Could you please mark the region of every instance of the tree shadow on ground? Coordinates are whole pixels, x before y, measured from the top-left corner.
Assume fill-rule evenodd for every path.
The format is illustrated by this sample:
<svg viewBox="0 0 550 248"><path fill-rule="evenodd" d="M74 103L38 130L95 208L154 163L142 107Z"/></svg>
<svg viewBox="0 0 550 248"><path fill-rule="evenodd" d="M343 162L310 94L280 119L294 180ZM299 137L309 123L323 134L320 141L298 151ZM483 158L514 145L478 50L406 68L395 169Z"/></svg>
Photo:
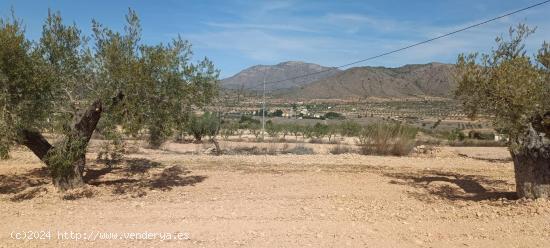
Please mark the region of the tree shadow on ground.
<svg viewBox="0 0 550 248"><path fill-rule="evenodd" d="M438 198L454 201L456 200L471 201L498 200L503 198L510 200L517 200L516 192L506 190L510 186L514 186L507 181L491 179L485 176L473 175L467 175L458 173L444 172L432 170L426 170L419 172L405 172L407 173L398 172L384 173L385 176L397 179L389 182L393 184L405 185L420 189L424 189L420 192L410 192L411 195L419 200L432 201L434 196Z"/></svg>
<svg viewBox="0 0 550 248"><path fill-rule="evenodd" d="M493 163L501 162L500 163L512 162L514 160L510 157L504 158L487 158L474 156L470 156L466 154L461 153L457 153L458 156L467 158L481 161L485 161Z"/></svg>
<svg viewBox="0 0 550 248"><path fill-rule="evenodd" d="M208 177L200 175L189 175L193 173L182 166L176 165L164 167L162 164L145 159L127 159L124 165L113 167L96 168L90 167L84 177L86 183L94 186L111 188L113 194L128 194L133 197L141 197L146 195L147 191L154 190L168 191L175 187L192 186L205 180Z"/></svg>
<svg viewBox="0 0 550 248"><path fill-rule="evenodd" d="M12 194L9 199L13 201L17 202L34 198L48 191L45 186L51 182L48 169L44 167L39 168L35 168L25 173L19 174L4 175L0 175L0 194Z"/></svg>
<svg viewBox="0 0 550 248"><path fill-rule="evenodd" d="M110 173L123 174L130 176L137 174L142 174L148 172L152 168L161 167L159 166L163 165L157 162L146 159L138 158L129 158L131 159L126 159L121 163L113 165L106 165L102 167L98 168L98 166L103 164L88 165L83 178L86 183L93 182L103 176Z"/></svg>
<svg viewBox="0 0 550 248"><path fill-rule="evenodd" d="M30 187L35 187L43 185L50 183L49 175L49 171L45 167L33 169L25 173L19 174L4 175L0 175L0 194L16 194L21 192L25 190Z"/></svg>
<svg viewBox="0 0 550 248"><path fill-rule="evenodd" d="M165 167L160 163L145 159L126 159L121 164L114 166L107 166L103 164L89 163L83 177L84 181L90 185L109 188L115 194L128 194L134 197L140 197L146 195L148 190L156 190L167 191L175 187L192 186L205 180L208 177L200 175L190 175L192 172L179 165ZM0 175L0 194L12 194L9 200L16 201L28 200L47 193L48 189L45 186L51 183L49 171L46 167L32 169L25 173L5 175Z"/></svg>

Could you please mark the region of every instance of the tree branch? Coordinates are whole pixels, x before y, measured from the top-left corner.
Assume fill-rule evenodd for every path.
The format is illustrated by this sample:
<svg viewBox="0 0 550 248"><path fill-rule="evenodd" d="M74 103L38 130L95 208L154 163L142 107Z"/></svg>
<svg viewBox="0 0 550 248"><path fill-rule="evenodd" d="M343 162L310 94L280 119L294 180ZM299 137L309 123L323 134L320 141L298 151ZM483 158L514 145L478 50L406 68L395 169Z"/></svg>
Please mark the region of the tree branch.
<svg viewBox="0 0 550 248"><path fill-rule="evenodd" d="M91 104L74 127L73 134L87 142L89 141L95 129L103 111L103 106L100 100L97 100ZM24 129L19 132L20 143L30 149L41 161L53 147L44 137L40 132L34 130ZM124 96L120 91L116 97L112 98L111 107L113 107L121 102Z"/></svg>
<svg viewBox="0 0 550 248"><path fill-rule="evenodd" d="M91 104L82 116L80 120L75 124L74 130L79 138L83 139L83 141L88 142L95 129L103 111L103 103L99 100L97 100ZM123 92L118 92L117 96L113 97L109 108L113 108L121 102L124 97Z"/></svg>
<svg viewBox="0 0 550 248"><path fill-rule="evenodd" d="M75 124L74 129L75 134L80 138L86 143L88 142L91 136L96 128L97 124L99 121L103 108L102 104L100 100L96 100L96 101L92 103L84 113L78 122Z"/></svg>
<svg viewBox="0 0 550 248"><path fill-rule="evenodd" d="M30 149L38 158L42 160L44 157L52 147L52 146L43 136L40 132L25 129L23 130L22 130L19 136L21 137L21 144L24 145Z"/></svg>

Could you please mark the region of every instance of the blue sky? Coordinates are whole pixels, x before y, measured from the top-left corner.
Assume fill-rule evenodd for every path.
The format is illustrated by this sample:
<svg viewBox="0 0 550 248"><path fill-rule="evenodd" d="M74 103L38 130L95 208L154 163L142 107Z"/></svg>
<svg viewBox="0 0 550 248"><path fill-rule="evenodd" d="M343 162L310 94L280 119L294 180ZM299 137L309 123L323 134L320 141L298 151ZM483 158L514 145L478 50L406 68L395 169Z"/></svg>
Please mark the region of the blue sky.
<svg viewBox="0 0 550 248"><path fill-rule="evenodd" d="M199 1L144 1L132 0L56 1L0 0L0 16L10 15L10 8L14 7L17 16L24 21L29 39L37 39L40 35L42 23L49 8L60 11L66 22L76 22L87 35L90 31L90 23L93 18L115 29L121 30L128 7L136 10L141 17L143 30L143 41L147 43L167 42L179 34L185 39L190 40L197 60L205 56L212 59L221 72L222 79L250 66L260 64L275 64L283 61L294 60L316 63L327 66L336 66L411 44L514 10L533 4L543 0L460 0L423 0L409 1L405 0L355 1L348 0L332 1L294 0L272 1L252 1L248 0L224 1L205 0ZM460 52L489 51L493 45L494 37L507 32L508 27L519 22L538 27L538 32L528 40L528 49L533 54L544 40L550 41L550 23L548 19L550 3L472 30L419 47L364 63L359 65L384 66L394 67L414 63L442 62L453 63Z"/></svg>

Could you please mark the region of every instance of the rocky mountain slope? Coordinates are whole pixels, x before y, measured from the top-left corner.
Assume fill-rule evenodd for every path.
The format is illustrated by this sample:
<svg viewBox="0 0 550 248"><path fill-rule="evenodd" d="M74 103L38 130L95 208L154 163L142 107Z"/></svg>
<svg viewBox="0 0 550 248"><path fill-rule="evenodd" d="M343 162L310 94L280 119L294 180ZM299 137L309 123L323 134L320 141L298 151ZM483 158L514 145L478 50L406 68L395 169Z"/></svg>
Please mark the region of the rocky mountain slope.
<svg viewBox="0 0 550 248"><path fill-rule="evenodd" d="M342 99L370 97L398 97L430 96L447 97L451 96L456 84L453 79L453 65L437 63L430 63L419 65L408 65L396 68L372 67L360 67L352 68L338 73L330 77L324 78L295 89L283 91L279 92L277 96L282 98L303 99Z"/></svg>
<svg viewBox="0 0 550 248"><path fill-rule="evenodd" d="M266 90L278 90L304 86L312 82L332 76L340 72L339 70L330 70L330 67L325 67L315 64L296 61L288 61L274 65L259 65L248 68L231 77L221 80L222 88L229 89L262 90L264 77L266 78L266 82L273 82L307 74L315 73L315 74L307 77L275 83L270 83L266 85Z"/></svg>

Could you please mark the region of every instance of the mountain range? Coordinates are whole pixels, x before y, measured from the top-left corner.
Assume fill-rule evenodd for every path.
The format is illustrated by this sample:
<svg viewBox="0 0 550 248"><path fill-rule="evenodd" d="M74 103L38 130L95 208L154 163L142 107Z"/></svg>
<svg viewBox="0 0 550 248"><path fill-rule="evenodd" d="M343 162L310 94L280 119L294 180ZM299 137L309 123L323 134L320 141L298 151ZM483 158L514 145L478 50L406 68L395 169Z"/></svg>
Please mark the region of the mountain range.
<svg viewBox="0 0 550 248"><path fill-rule="evenodd" d="M288 61L273 65L257 65L245 69L233 76L222 80L221 83L222 87L228 89L262 90L264 78L268 84L266 84L266 90L278 90L304 86L317 80L332 76L340 72L340 70L315 64L296 61ZM301 76L307 74L314 74L310 76L298 78L299 79L285 80L291 78ZM275 81L280 81L282 82L272 83Z"/></svg>
<svg viewBox="0 0 550 248"><path fill-rule="evenodd" d="M222 80L222 87L229 89L237 89L241 87L244 89L261 90L265 72L267 82L275 82L266 84L266 89L274 91L273 95L278 98L297 99L343 99L373 97L391 98L422 97L426 96L445 97L450 97L456 85L453 79L453 70L454 66L450 64L434 63L410 65L395 68L377 67L355 67L343 71L309 63L290 61L271 66L255 66L244 70L232 77ZM304 78L278 82L277 81L310 73L315 73L314 75Z"/></svg>

